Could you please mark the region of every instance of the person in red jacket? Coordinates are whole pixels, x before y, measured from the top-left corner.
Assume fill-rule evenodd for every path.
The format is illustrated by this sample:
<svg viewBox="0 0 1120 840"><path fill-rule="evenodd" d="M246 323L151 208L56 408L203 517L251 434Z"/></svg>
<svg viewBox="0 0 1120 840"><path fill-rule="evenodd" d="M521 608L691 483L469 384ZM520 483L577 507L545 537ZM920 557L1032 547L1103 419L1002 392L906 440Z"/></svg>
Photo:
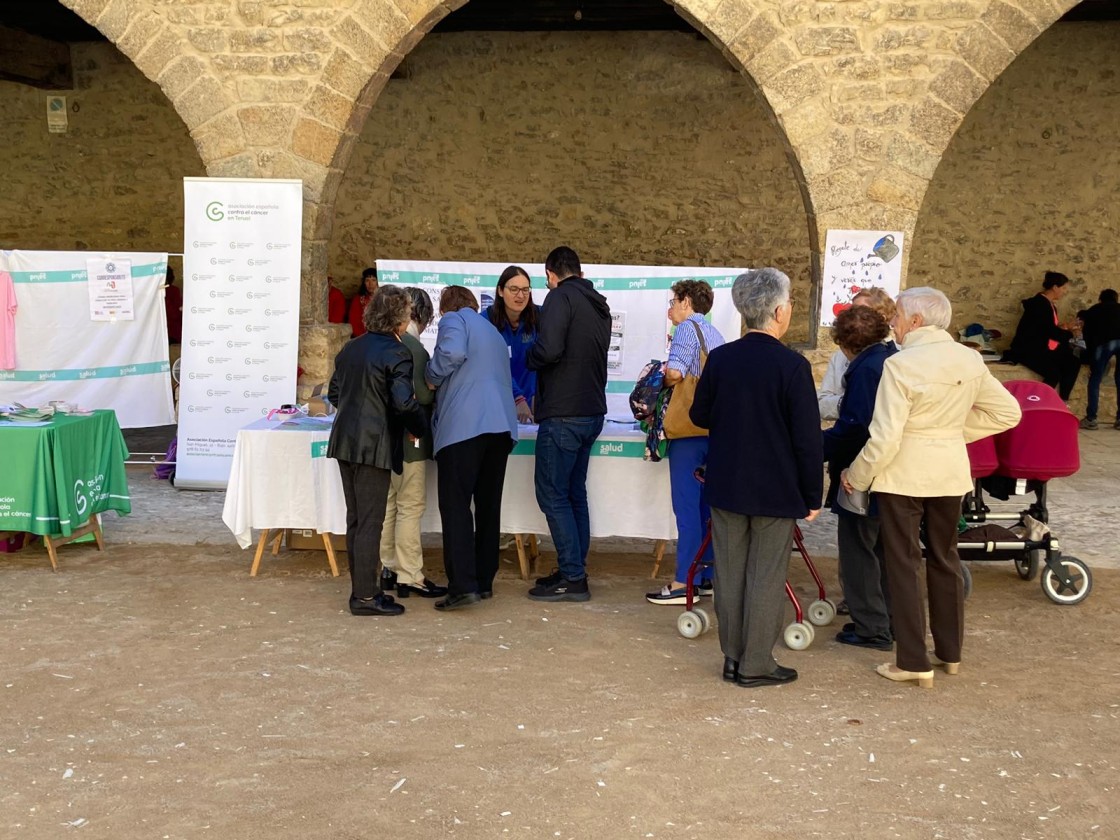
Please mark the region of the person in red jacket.
<svg viewBox="0 0 1120 840"><path fill-rule="evenodd" d="M334 277L328 274L328 323L342 324L347 322L348 309L346 297L343 292L334 285Z"/></svg>
<svg viewBox="0 0 1120 840"><path fill-rule="evenodd" d="M367 332L364 325L363 314L366 306L378 289L376 268L370 267L364 270L362 274L362 284L357 295L353 299L350 306L349 319L352 329L352 337L356 338Z"/></svg>

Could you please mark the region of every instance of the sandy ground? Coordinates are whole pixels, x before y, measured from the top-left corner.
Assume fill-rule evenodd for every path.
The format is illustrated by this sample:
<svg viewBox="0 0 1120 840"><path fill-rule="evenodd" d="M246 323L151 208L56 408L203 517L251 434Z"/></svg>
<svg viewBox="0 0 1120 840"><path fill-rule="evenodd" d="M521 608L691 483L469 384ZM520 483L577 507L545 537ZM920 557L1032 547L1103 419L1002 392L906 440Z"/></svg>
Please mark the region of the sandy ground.
<svg viewBox="0 0 1120 840"><path fill-rule="evenodd" d="M648 560L639 554L596 552L592 566L592 602L541 606L524 598L525 584L504 570L493 601L444 616L414 597L402 618L354 618L347 613L348 578L331 578L320 552L284 552L250 580L250 556L230 544L154 545L164 524L148 521L151 542L127 544L122 521L108 516L109 553L68 545L55 575L39 550L4 557L0 628L5 640L0 666L0 836L15 838L424 838L997 838L1119 838L1120 662L1119 572L1097 568L1093 594L1076 608L1052 605L1036 583L1021 582L1009 563L974 564L964 665L958 677L937 676L933 690L888 683L871 670L888 655L842 647L822 627L808 651L778 651L779 661L800 670L799 682L778 688L744 689L722 683L716 634L687 641L675 632L676 608L646 605ZM810 593L808 577L796 562L791 577L802 594ZM834 587L835 561L821 558L821 571ZM181 520L192 510L182 494Z"/></svg>

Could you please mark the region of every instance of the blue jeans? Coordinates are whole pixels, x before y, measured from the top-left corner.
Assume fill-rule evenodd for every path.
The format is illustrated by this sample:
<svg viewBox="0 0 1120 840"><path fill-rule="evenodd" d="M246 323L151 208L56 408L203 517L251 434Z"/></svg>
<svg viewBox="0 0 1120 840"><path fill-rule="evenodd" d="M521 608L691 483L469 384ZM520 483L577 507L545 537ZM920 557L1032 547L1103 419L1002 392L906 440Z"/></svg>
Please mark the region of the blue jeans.
<svg viewBox="0 0 1120 840"><path fill-rule="evenodd" d="M684 582L689 568L703 541L711 512L703 496L703 487L694 476L695 470L706 463L709 449L708 437L675 438L669 442L668 453L672 505L678 532L675 582ZM703 559L709 565L713 559L713 551L710 543ZM711 579L712 571L710 567L698 576L697 581Z"/></svg>
<svg viewBox="0 0 1120 840"><path fill-rule="evenodd" d="M569 580L582 580L586 575L586 559L590 546L590 528L586 484L591 448L603 429L604 416L549 417L540 422L536 442L535 471L535 488L538 505L545 515L558 556L558 566L563 577Z"/></svg>
<svg viewBox="0 0 1120 840"><path fill-rule="evenodd" d="M1093 420L1097 418L1099 403L1100 387L1109 364L1113 357L1118 357L1115 372L1115 381L1120 401L1120 340L1113 340L1097 346L1094 350L1092 358L1088 383L1088 393L1086 417ZM1120 420L1120 405L1118 405L1117 420Z"/></svg>

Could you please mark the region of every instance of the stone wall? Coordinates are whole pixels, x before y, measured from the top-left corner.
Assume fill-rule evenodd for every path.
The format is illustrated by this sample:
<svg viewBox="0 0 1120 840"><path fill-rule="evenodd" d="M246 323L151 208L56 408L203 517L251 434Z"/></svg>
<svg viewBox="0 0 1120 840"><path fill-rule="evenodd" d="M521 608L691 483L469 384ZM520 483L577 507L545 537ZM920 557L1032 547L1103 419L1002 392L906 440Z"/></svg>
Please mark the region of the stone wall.
<svg viewBox="0 0 1120 840"><path fill-rule="evenodd" d="M920 213L910 259L908 285L932 284L949 292L954 302L956 328L977 321L1005 332L1004 346L1010 339L1021 311L1020 300L1038 292L1045 269L1061 270L1076 281L1060 308L1063 319L1095 302L1100 289L1120 286L1120 23L1062 23L1051 28L1021 54L971 110L937 168Z"/></svg>
<svg viewBox="0 0 1120 840"><path fill-rule="evenodd" d="M682 265L779 266L793 277L798 314L807 314L810 288L808 223L804 203L780 136L747 80L706 39L683 33L462 33L429 35L407 58L401 75L387 84L372 110L342 178L329 254L331 273L348 293L357 287L361 269L379 257L540 262L555 244L572 244L586 262ZM800 319L794 338L808 338L808 321Z"/></svg>
<svg viewBox="0 0 1120 840"><path fill-rule="evenodd" d="M183 122L158 86L149 80L110 43L72 44L76 89L65 92L69 109L69 132L49 135L46 123L46 92L13 82L0 82L0 158L3 162L3 188L0 192L0 247L28 249L93 250L121 249L181 251L182 239L182 177L207 174Z"/></svg>

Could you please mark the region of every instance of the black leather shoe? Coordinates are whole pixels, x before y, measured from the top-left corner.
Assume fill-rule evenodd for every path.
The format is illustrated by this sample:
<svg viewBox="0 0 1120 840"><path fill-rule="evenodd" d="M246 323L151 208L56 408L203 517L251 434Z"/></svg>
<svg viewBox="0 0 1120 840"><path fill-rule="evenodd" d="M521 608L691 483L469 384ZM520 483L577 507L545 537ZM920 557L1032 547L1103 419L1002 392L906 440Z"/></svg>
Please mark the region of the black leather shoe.
<svg viewBox="0 0 1120 840"><path fill-rule="evenodd" d="M394 616L402 614L405 610L404 606L395 602L392 596L382 593L369 600L362 600L351 597L349 603L351 614L358 616Z"/></svg>
<svg viewBox="0 0 1120 840"><path fill-rule="evenodd" d="M880 637L876 638L864 637L853 631L844 630L836 634L835 639L838 643L849 645L887 651L893 649L893 642L889 639Z"/></svg>
<svg viewBox="0 0 1120 840"><path fill-rule="evenodd" d="M397 594L399 598L408 598L412 593L424 598L435 598L442 597L447 594L447 588L436 584L425 578L421 585L402 583L397 583Z"/></svg>
<svg viewBox="0 0 1120 840"><path fill-rule="evenodd" d="M725 656L724 660L722 676L723 680L731 682L736 682L739 676L738 671L739 663Z"/></svg>
<svg viewBox="0 0 1120 840"><path fill-rule="evenodd" d="M778 665L771 674L752 676L740 674L735 682L741 687L760 687L790 683L796 680L798 675L796 670Z"/></svg>
<svg viewBox="0 0 1120 840"><path fill-rule="evenodd" d="M434 605L437 610L444 611L448 611L468 607L481 601L481 597L479 593L466 593L457 595L448 595L444 600L438 601Z"/></svg>
<svg viewBox="0 0 1120 840"><path fill-rule="evenodd" d="M391 591L397 587L397 575L395 571L383 567L380 577L380 582L382 590L386 592Z"/></svg>
<svg viewBox="0 0 1120 840"><path fill-rule="evenodd" d="M493 590L480 590L479 595L482 600L487 600L493 598L494 595Z"/></svg>

